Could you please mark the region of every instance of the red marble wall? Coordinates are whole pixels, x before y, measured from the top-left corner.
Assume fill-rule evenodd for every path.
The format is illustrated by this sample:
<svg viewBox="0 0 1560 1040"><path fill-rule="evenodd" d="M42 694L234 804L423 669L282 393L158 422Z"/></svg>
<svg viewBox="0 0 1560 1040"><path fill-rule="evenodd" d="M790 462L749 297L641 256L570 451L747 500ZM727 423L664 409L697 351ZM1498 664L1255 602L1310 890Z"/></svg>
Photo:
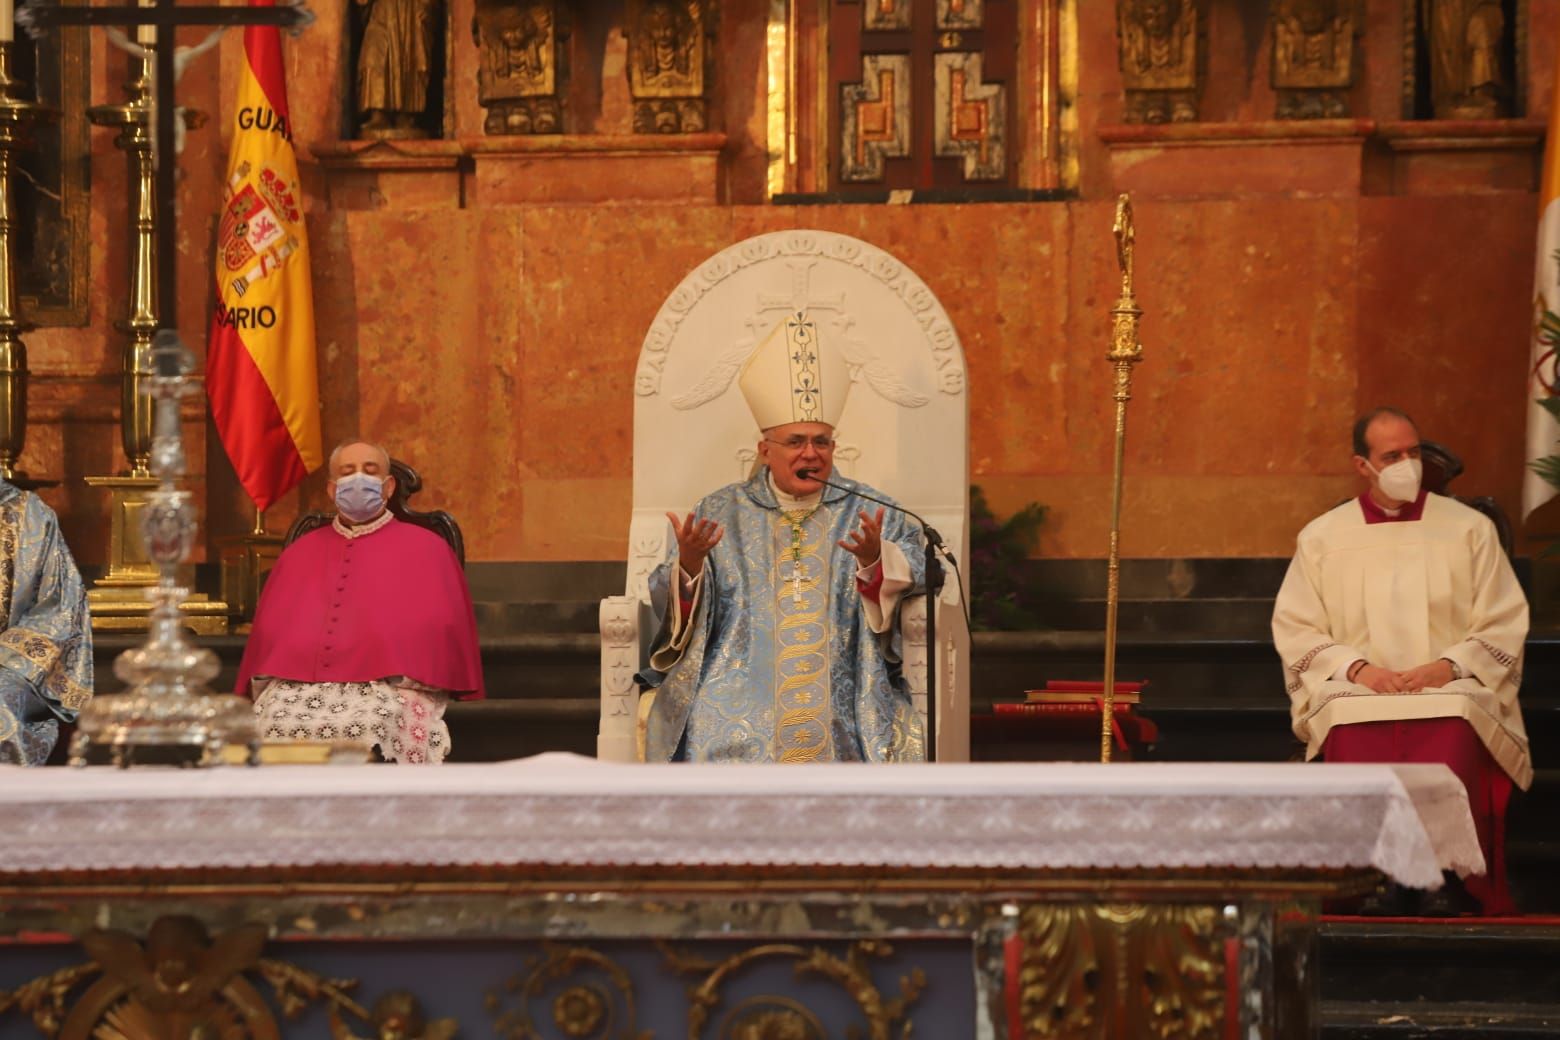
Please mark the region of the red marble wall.
<svg viewBox="0 0 1560 1040"><path fill-rule="evenodd" d="M600 204L465 206L396 208L393 193L363 192L348 208L330 208L325 171L310 155L338 137L344 79L340 9L319 8L320 23L287 49L295 133L305 160L327 442L354 432L381 439L425 474L428 501L458 515L472 560L607 560L625 555L630 491L632 376L642 335L665 296L699 260L753 233L805 225L857 235L901 257L937 293L962 336L969 370L972 472L1000 513L1034 500L1052 507L1040 550L1047 556L1103 556L1109 503L1112 408L1103 353L1116 282L1110 211L1130 155L1101 139L1122 111L1111 4L1078 4L1079 193L1075 201L1023 204L774 207L764 203L764 2L722 4L717 128L727 133L719 195L703 204L623 203L620 184L599 183ZM1295 190L1284 167L1311 154L1291 147L1254 182L1193 194L1145 190L1137 202L1139 291L1146 351L1131 404L1123 550L1129 556L1287 556L1299 525L1352 490L1347 437L1354 414L1380 402L1404 407L1468 462L1458 491L1493 494L1515 514L1522 470L1524 381L1536 198L1529 190L1461 173L1424 194L1378 193L1363 176L1325 191ZM114 465L118 335L107 324L123 311L122 166L101 131L94 152L94 310L91 330L53 330L31 338L38 400L58 398L28 444L28 467L73 482L50 495L82 560L102 560L101 506L78 479ZM204 340L206 253L226 149L218 123L193 136L184 163L180 325L194 343ZM1260 123L1271 115L1264 34L1229 3L1213 26L1207 118ZM1360 114L1395 120L1402 61L1399 20L1372 12L1354 101ZM214 438L196 440L205 461L210 534L242 531L249 511ZM225 112L241 53L234 33L214 59L185 76L189 104ZM1546 111L1560 1L1532 2L1532 112ZM452 68L470 80L470 0L451 0ZM451 107L452 137L476 140L482 115L466 92ZM1217 172L1233 153L1192 148L1173 160ZM619 132L622 113L603 97L600 132ZM584 157L567 168L585 184L600 170ZM324 478L313 477L299 501L321 505ZM99 74L95 97L106 97L123 75ZM1509 163L1518 152L1468 161ZM273 529L299 507L279 507Z"/></svg>

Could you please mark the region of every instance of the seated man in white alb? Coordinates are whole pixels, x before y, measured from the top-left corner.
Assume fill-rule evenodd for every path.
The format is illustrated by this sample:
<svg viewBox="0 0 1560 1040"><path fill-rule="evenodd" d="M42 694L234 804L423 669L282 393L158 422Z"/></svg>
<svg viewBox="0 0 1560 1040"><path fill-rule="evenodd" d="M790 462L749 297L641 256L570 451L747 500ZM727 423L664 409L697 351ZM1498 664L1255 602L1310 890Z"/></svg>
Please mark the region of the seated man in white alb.
<svg viewBox="0 0 1560 1040"><path fill-rule="evenodd" d="M450 752L449 733L443 717L448 698L480 698L484 695L474 613L463 569L450 545L430 530L397 520L385 506L395 487L386 450L363 440L348 440L331 452L328 489L339 510L332 523L303 535L285 549L266 582L240 668L236 693L254 697L259 729L264 739L340 741L376 746L388 761L437 764Z"/></svg>
<svg viewBox="0 0 1560 1040"><path fill-rule="evenodd" d="M1488 870L1485 876L1466 879L1466 888L1488 915L1513 911L1504 865L1504 816L1513 783L1526 789L1534 776L1518 696L1529 608L1490 520L1462 503L1421 489L1420 435L1407 414L1381 407L1361 418L1354 428L1354 465L1365 486L1364 492L1309 523L1299 534L1296 553L1277 598L1271 627L1288 679L1294 732L1307 743L1307 756L1347 762L1442 762L1464 781ZM1456 912L1452 890L1432 895L1422 912ZM1403 912L1414 908L1387 904L1379 912ZM1398 891L1389 902L1402 904L1407 894Z"/></svg>
<svg viewBox="0 0 1560 1040"><path fill-rule="evenodd" d="M648 675L658 686L647 723L646 761L912 761L924 759L923 725L901 673L897 619L899 599L920 587L922 562L916 530L898 509L886 510L856 492L883 498L883 494L833 473L834 433L851 383L846 363L830 344L818 342L813 323L800 313L783 321L746 362L738 383L762 431L756 452L762 464L751 478L708 495L683 519L669 513L675 535L667 560L650 576L652 599L661 621Z"/></svg>

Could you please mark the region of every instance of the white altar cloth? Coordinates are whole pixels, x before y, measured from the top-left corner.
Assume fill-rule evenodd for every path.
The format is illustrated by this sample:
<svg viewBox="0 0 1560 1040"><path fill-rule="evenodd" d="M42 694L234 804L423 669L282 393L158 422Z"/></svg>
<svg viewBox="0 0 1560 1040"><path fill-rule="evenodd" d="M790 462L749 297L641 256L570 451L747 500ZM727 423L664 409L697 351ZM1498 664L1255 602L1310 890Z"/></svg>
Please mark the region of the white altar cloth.
<svg viewBox="0 0 1560 1040"><path fill-rule="evenodd" d="M1443 868L1474 874L1484 869L1463 786L1445 766L1196 763L859 765L650 765L604 763L564 753L498 764L450 764L439 767L285 766L205 769L0 769L0 874L71 871L294 867L330 865L496 866L525 864L671 866L847 866L998 869L1375 868L1408 886L1436 887Z"/></svg>

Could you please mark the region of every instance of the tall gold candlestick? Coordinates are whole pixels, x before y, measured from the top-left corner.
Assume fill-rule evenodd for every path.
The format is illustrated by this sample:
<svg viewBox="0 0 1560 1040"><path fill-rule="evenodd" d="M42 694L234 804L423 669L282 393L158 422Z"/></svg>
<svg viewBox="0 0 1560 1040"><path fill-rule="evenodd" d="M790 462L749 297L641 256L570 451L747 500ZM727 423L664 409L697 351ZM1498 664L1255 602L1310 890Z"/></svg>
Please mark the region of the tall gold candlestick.
<svg viewBox="0 0 1560 1040"><path fill-rule="evenodd" d="M1132 367L1142 360L1142 345L1138 338L1138 325L1142 312L1135 299L1133 257L1135 234L1130 196L1124 192L1118 198L1113 228L1121 277L1120 296L1111 310L1112 325L1111 346L1106 356L1114 372L1115 430L1114 458L1107 586L1104 678L1101 731L1101 762L1110 762L1114 720L1115 666L1119 596L1119 543L1127 406L1131 396Z"/></svg>
<svg viewBox="0 0 1560 1040"><path fill-rule="evenodd" d="M117 327L130 335L123 354L121 436L130 474L86 478L89 484L110 492L111 530L108 570L88 593L94 628L101 631L145 630L155 620L145 591L157 585L161 572L138 536L160 484L150 467L154 441L154 389L153 344L161 322L157 275L157 220L153 152L152 81L155 44L141 43L148 56L136 60L137 75L125 88L128 99L121 104L92 106L87 115L94 124L118 130L114 143L128 154L132 166L131 201L133 245L130 272L130 313ZM228 605L195 592L179 606L182 623L203 635L227 632Z"/></svg>
<svg viewBox="0 0 1560 1040"><path fill-rule="evenodd" d="M123 367L121 433L131 477L150 481L148 464L152 438L152 400L148 392L151 375L151 345L159 324L156 242L155 173L152 157L151 74L153 57L137 60L138 75L125 87L128 97L123 104L94 106L88 110L89 120L98 125L119 130L114 142L130 156L132 164L133 237L130 315L117 325L131 337L125 348ZM151 44L141 44L149 51L154 50Z"/></svg>

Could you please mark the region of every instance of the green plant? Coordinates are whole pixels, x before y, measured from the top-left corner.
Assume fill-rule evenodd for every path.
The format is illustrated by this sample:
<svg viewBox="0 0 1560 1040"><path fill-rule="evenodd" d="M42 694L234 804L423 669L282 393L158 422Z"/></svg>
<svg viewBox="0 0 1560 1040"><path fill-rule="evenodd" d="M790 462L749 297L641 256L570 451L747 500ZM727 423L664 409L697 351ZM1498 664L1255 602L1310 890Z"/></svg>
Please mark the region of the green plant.
<svg viewBox="0 0 1560 1040"><path fill-rule="evenodd" d="M999 521L990 509L980 486L972 486L970 498L970 549L971 623L975 630L1015 630L1043 627L1036 587L1024 580L1023 565L1033 551L1047 508L1033 501L1005 520Z"/></svg>

